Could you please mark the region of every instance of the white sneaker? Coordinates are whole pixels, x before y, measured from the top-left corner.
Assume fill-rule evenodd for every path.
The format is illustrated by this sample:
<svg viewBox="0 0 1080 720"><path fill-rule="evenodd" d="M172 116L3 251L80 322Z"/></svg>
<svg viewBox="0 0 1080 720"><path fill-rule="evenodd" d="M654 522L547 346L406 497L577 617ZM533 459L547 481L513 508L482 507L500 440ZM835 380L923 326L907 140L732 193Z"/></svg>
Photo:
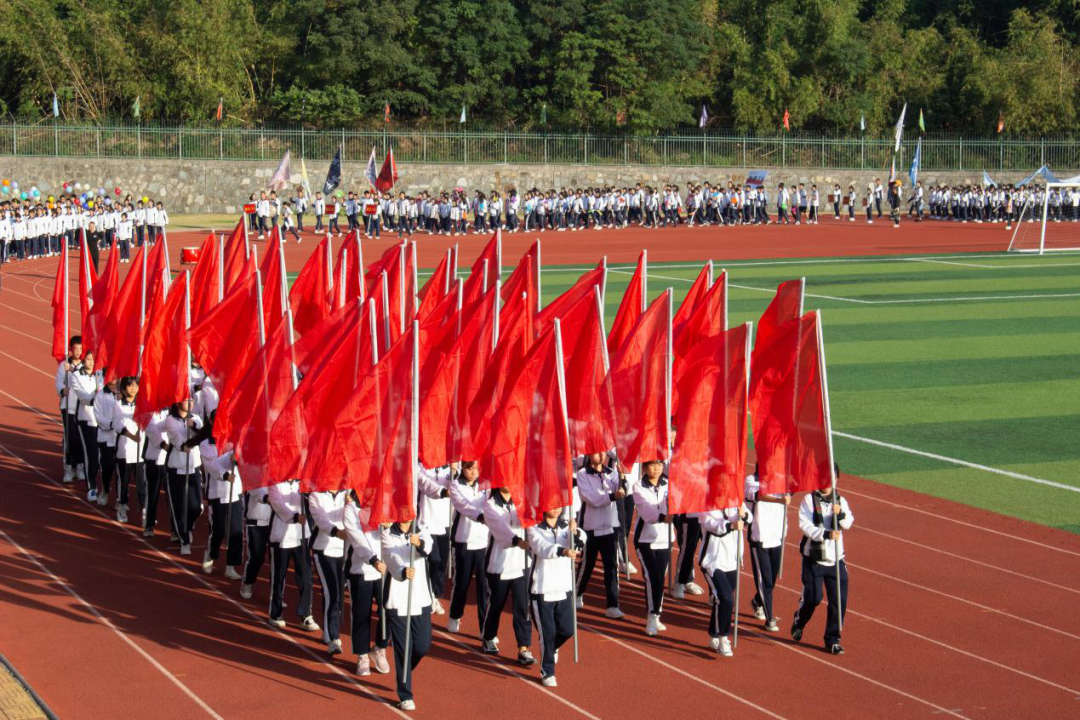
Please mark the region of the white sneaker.
<svg viewBox="0 0 1080 720"><path fill-rule="evenodd" d="M449 633L456 634L460 632L460 619L450 618L447 625L447 630Z"/></svg>
<svg viewBox="0 0 1080 720"><path fill-rule="evenodd" d="M637 574L637 568L633 564L628 562L625 569L625 574L632 576Z"/></svg>
<svg viewBox="0 0 1080 720"><path fill-rule="evenodd" d="M205 574L210 574L213 572L214 560L210 556L210 551L208 547L204 553L204 557L202 563L202 569Z"/></svg>
<svg viewBox="0 0 1080 720"><path fill-rule="evenodd" d="M317 622L310 616L305 617L300 625L301 629L310 632L316 632L321 629Z"/></svg>
<svg viewBox="0 0 1080 720"><path fill-rule="evenodd" d="M445 610L438 599L434 599L432 605L432 613L437 615L441 615L445 614Z"/></svg>
<svg viewBox="0 0 1080 720"><path fill-rule="evenodd" d="M672 598L683 600L685 596L685 586L680 583L676 583L672 590Z"/></svg>
<svg viewBox="0 0 1080 720"><path fill-rule="evenodd" d="M121 504L117 506L117 521L121 523L128 523L128 510L126 505Z"/></svg>
<svg viewBox="0 0 1080 720"><path fill-rule="evenodd" d="M71 484L73 481L74 473L73 469L69 466L65 465L64 468L62 482L65 484Z"/></svg>
<svg viewBox="0 0 1080 720"><path fill-rule="evenodd" d="M760 606L753 606L754 613L754 617L759 620L765 620L766 618L764 609Z"/></svg>
<svg viewBox="0 0 1080 720"><path fill-rule="evenodd" d="M408 699L407 700L403 700L398 703L398 708L403 711L412 711L416 709L415 701Z"/></svg>
<svg viewBox="0 0 1080 720"><path fill-rule="evenodd" d="M545 687L557 687L557 681L555 675L543 677L541 679L541 684Z"/></svg>
<svg viewBox="0 0 1080 720"><path fill-rule="evenodd" d="M85 472L82 464L76 466L75 471L76 479L85 480Z"/></svg>
<svg viewBox="0 0 1080 720"><path fill-rule="evenodd" d="M227 566L224 575L225 578L232 581L241 580L242 576L237 572L233 566Z"/></svg>
<svg viewBox="0 0 1080 720"><path fill-rule="evenodd" d="M245 599L249 599L252 597L253 591L252 585L246 584L241 584L240 590L240 594L241 598Z"/></svg>
<svg viewBox="0 0 1080 720"><path fill-rule="evenodd" d="M699 596L704 594L703 589L694 582L691 581L685 585L685 591L692 595Z"/></svg>
<svg viewBox="0 0 1080 720"><path fill-rule="evenodd" d="M107 493L99 493L96 501L99 506L106 506L108 503L108 497L109 497Z"/></svg>
<svg viewBox="0 0 1080 720"><path fill-rule="evenodd" d="M386 649L376 647L369 655L370 660L376 671L381 674L390 674L390 667L386 658Z"/></svg>
<svg viewBox="0 0 1080 720"><path fill-rule="evenodd" d="M355 672L359 676L366 676L370 675L370 660L367 654L359 656Z"/></svg>
<svg viewBox="0 0 1080 720"><path fill-rule="evenodd" d="M649 614L648 617L645 630L645 634L649 636L655 636L659 633L655 614Z"/></svg>
<svg viewBox="0 0 1080 720"><path fill-rule="evenodd" d="M719 652L720 642L720 638L710 638L708 645L709 649L715 652Z"/></svg>
<svg viewBox="0 0 1080 720"><path fill-rule="evenodd" d="M611 619L621 619L625 617L625 613L622 612L620 608L616 607L610 607L605 610L605 616Z"/></svg>
<svg viewBox="0 0 1080 720"><path fill-rule="evenodd" d="M96 502L97 498L97 493L96 489L90 489L87 494L87 500L92 503Z"/></svg>
<svg viewBox="0 0 1080 720"><path fill-rule="evenodd" d="M658 631L662 632L667 630L667 627L661 622L659 614L655 615L656 619L656 626Z"/></svg>
<svg viewBox="0 0 1080 720"><path fill-rule="evenodd" d="M187 556L191 554L191 546L188 544L181 544L180 549L180 555Z"/></svg>
<svg viewBox="0 0 1080 720"><path fill-rule="evenodd" d="M337 655L342 653L342 644L340 639L335 639L328 644L328 653L331 655Z"/></svg>
<svg viewBox="0 0 1080 720"><path fill-rule="evenodd" d="M718 651L720 655L727 657L731 657L733 653L730 639L726 636L719 638L719 644Z"/></svg>
<svg viewBox="0 0 1080 720"><path fill-rule="evenodd" d="M578 596L575 601L576 609L582 609L584 606L583 596Z"/></svg>

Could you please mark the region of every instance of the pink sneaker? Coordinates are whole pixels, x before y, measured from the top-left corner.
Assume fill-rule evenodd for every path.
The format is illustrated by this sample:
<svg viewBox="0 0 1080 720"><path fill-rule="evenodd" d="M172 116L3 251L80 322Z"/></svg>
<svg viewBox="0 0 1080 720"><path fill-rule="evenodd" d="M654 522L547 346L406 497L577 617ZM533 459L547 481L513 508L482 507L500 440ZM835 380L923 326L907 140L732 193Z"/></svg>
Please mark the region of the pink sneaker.
<svg viewBox="0 0 1080 720"><path fill-rule="evenodd" d="M386 656L386 650L383 648L375 648L369 655L369 656L375 667L376 672L383 674L387 674L391 671Z"/></svg>
<svg viewBox="0 0 1080 720"><path fill-rule="evenodd" d="M370 675L370 662L368 654L364 654L359 657L356 668L356 674L359 676L366 676Z"/></svg>

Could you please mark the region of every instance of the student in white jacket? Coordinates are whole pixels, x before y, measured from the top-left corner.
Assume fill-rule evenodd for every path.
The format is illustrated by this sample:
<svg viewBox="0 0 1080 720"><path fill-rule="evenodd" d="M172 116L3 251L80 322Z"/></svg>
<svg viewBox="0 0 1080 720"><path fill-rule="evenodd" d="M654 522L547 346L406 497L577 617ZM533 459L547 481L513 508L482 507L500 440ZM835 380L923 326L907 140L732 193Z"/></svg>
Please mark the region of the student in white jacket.
<svg viewBox="0 0 1080 720"><path fill-rule="evenodd" d="M384 526L381 533L383 559L387 566L386 613L393 645L400 710L415 710L413 683L416 667L431 648L431 597L427 571L427 559L432 547L431 537L422 526L414 527L413 520ZM409 658L405 658L406 622L410 627L410 645ZM410 671L405 672L406 662ZM410 599L410 579L412 587Z"/></svg>
<svg viewBox="0 0 1080 720"><path fill-rule="evenodd" d="M79 467L83 461L80 441L78 437L79 432L76 418L77 402L75 395L69 388L71 374L78 370L82 363L83 348L81 336L75 335L70 338L67 356L59 363L55 376L55 389L60 399L60 407L64 430L64 459L63 484L71 484L76 474L80 480L85 477L85 471Z"/></svg>
<svg viewBox="0 0 1080 720"><path fill-rule="evenodd" d="M203 571L208 574L213 572L214 564L220 556L222 542L227 541L225 577L230 580L242 579L236 568L243 560L243 534L242 489L240 473L232 450L220 454L212 435L202 441L199 446L206 479L206 494L209 507L208 517L210 529L209 539L203 560Z"/></svg>
<svg viewBox="0 0 1080 720"><path fill-rule="evenodd" d="M381 612L384 602L384 578L388 566L382 561L381 528L370 525L370 508L362 508L351 491L343 512L343 520L349 556L347 567L351 610L351 643L353 653L358 656L356 674L360 676L370 675L372 666L380 674L390 673L385 651L390 641L385 612ZM373 649L371 635L371 619L373 603L379 608L375 641Z"/></svg>
<svg viewBox="0 0 1080 720"><path fill-rule="evenodd" d="M345 536L344 513L348 491L339 490L332 492L314 492L309 495L309 510L315 529L312 543L322 590L323 608L323 641L327 644L329 655L336 655L342 652L340 637L340 623L344 589Z"/></svg>
<svg viewBox="0 0 1080 720"><path fill-rule="evenodd" d="M97 441L97 421L93 411L93 403L101 386L101 376L95 373L94 357L92 353L86 353L81 366L67 376L70 390L75 397L77 404L76 410L77 436L76 441L80 446L81 462L88 490L87 500L96 501L103 506L109 501L107 495L99 496L97 492L97 476L99 465L99 459Z"/></svg>
<svg viewBox="0 0 1080 720"><path fill-rule="evenodd" d="M265 559L269 543L273 510L270 504L268 487L251 489L246 495L245 521L247 529L248 552L243 573L243 578L240 589L240 596L245 599L250 599L253 594L253 586L258 577Z"/></svg>
<svg viewBox="0 0 1080 720"><path fill-rule="evenodd" d="M117 433L113 430L112 423L117 404L116 389L116 382L105 383L92 402L91 409L97 424L96 441L98 452L101 477L100 481L101 487L100 493L107 498L111 492L114 478L116 473L116 453ZM117 499L117 512L119 520L119 499Z"/></svg>
<svg viewBox="0 0 1080 720"><path fill-rule="evenodd" d="M119 394L111 413L108 427L116 436L115 456L117 468L117 520L122 523L127 522L129 507L128 500L130 483L134 480L140 507L143 511L144 536L152 536L154 531L151 527L148 535L145 530L146 482L143 457L145 449L145 435L134 420L135 401L139 388L136 377L128 376L119 381ZM163 421L163 417L158 415L158 422Z"/></svg>
<svg viewBox="0 0 1080 720"><path fill-rule="evenodd" d="M735 604L734 594L743 552L740 534L753 519L744 505L739 507L732 507L697 514L703 533L702 547L699 561L701 569L709 585L712 610L709 624L710 648L726 658L733 655L729 636Z"/></svg>
<svg viewBox="0 0 1080 720"><path fill-rule="evenodd" d="M557 687L555 672L559 648L574 636L573 611L571 593L573 585L573 564L578 558L586 540L573 519L568 523L561 518L562 507L544 511L544 517L538 524L528 529L528 542L535 559L530 581L531 610L541 649L541 682L546 687Z"/></svg>
<svg viewBox="0 0 1080 720"><path fill-rule="evenodd" d="M779 571L782 554L781 549L784 541L785 515L791 498L790 494L772 495L761 492L756 469L754 474L747 476L745 484L745 494L746 500L753 512L753 522L750 534L750 556L756 590L751 602L756 618L765 621L765 629L770 632L778 632L779 628L773 605L773 593Z"/></svg>
<svg viewBox="0 0 1080 720"><path fill-rule="evenodd" d="M197 441L193 438L203 425L201 418L190 413L191 403L189 398L172 405L164 424L162 449L167 450L168 490L174 531L180 536L180 555L190 555L193 536L193 529L202 510L202 502L200 482L201 455Z"/></svg>
<svg viewBox="0 0 1080 720"><path fill-rule="evenodd" d="M433 597L432 612L438 616L445 613L440 601L444 594L450 553L450 537L449 532L452 522L453 510L449 495L450 484L456 479L458 472L458 463L453 463L434 469L420 467L418 484L421 495L419 503L418 519L431 534L434 544L432 554L428 559Z"/></svg>
<svg viewBox="0 0 1080 720"><path fill-rule="evenodd" d="M850 529L855 521L846 499L838 494L834 497L830 486L806 495L800 507L799 526L803 536L800 546L802 557L802 591L798 608L795 613L791 633L794 640L801 640L803 631L823 597L823 589L828 598L827 618L824 636L824 646L831 654L844 654L844 649L840 643L842 618L847 608L848 581L843 540L843 531ZM840 573L840 598L837 597L837 569ZM835 474L839 476L839 468L835 466Z"/></svg>
<svg viewBox="0 0 1080 720"><path fill-rule="evenodd" d="M582 503L580 522L587 535L585 558L578 572L577 602L579 609L583 604L583 599L598 555L603 559L606 602L605 616L614 619L621 619L625 614L619 609L619 586L617 556L620 523L617 504L625 498L626 492L615 469L605 465L605 453L594 453L588 457L586 466L577 472L577 487Z"/></svg>
<svg viewBox="0 0 1080 720"><path fill-rule="evenodd" d="M153 414L145 429L145 439L143 451L145 482L145 500L140 502L143 509L143 520L144 536L149 537L153 536L157 520L157 509L162 487L168 480L166 462L168 452L162 447L168 410L159 410ZM172 514L172 502L166 486L165 498L171 520ZM172 542L180 542L177 528L173 525Z"/></svg>
<svg viewBox="0 0 1080 720"><path fill-rule="evenodd" d="M528 578L529 561L528 544L509 490L505 487L493 490L485 505L484 518L491 535L486 562L488 593L488 611L482 634L484 654L499 654L498 631L501 615L508 596L513 595L512 616L519 665L530 666L536 662L530 650L532 629L530 620Z"/></svg>
<svg viewBox="0 0 1080 720"><path fill-rule="evenodd" d="M476 581L478 628L483 629L487 613L487 579L484 564L489 538L489 532L485 525L483 516L487 495L479 482L479 468L475 461L466 461L461 464L461 475L450 484L449 495L456 514L451 532L453 546L455 569L453 580L453 593L447 629L450 633L460 632L460 622L464 612L470 583L474 576Z"/></svg>
<svg viewBox="0 0 1080 720"><path fill-rule="evenodd" d="M634 501L638 517L633 536L636 553L642 568L645 585L646 606L648 615L645 633L652 636L666 629L660 619L663 603L665 579L671 556L672 522L673 518L668 509L668 482L664 475L664 463L659 460L641 463L642 479L634 488Z"/></svg>
<svg viewBox="0 0 1080 720"><path fill-rule="evenodd" d="M296 608L296 615L301 618L301 629L312 632L320 630L311 613L313 587L308 550L310 531L298 480L287 480L269 487L268 500L273 512L270 535L270 566L271 596L269 614L271 625L280 628L285 627L285 621L282 617L286 573L290 562L293 564L295 581L299 591L299 601Z"/></svg>

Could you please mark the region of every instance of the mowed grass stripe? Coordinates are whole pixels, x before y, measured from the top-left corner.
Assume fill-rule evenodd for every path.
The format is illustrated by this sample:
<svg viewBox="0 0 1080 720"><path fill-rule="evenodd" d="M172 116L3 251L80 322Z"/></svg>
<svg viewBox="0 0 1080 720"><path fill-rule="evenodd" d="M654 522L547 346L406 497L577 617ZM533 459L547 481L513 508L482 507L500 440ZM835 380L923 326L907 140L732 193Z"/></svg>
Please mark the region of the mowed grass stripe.
<svg viewBox="0 0 1080 720"><path fill-rule="evenodd" d="M981 358L962 360L860 364L856 365L834 365L829 368L830 390L857 391L898 390L906 388L915 388L981 385L993 381L1003 384L1023 384L1030 381L1076 380L1079 374L1076 354L1062 355L1028 356L1005 358ZM1058 399L1061 404L1070 403L1067 397Z"/></svg>
<svg viewBox="0 0 1080 720"><path fill-rule="evenodd" d="M902 306L861 306L845 303L839 311L829 313L829 327L852 324L867 325L888 325L905 322L926 323L945 321L984 320L988 318L1006 320L1017 318L1070 318L1080 316L1080 299L1066 299L1056 298L1041 300L1029 299L1006 302L1001 301L915 304ZM733 291L733 301L755 306L762 302L757 299L735 300ZM743 291L740 296L750 294Z"/></svg>
<svg viewBox="0 0 1080 720"><path fill-rule="evenodd" d="M1002 319L996 318L987 318L979 320L962 320L916 321L885 323L876 322L837 325L832 323L833 313L827 314L830 322L830 339L837 342L940 338L947 342L960 341L972 337L1022 335L1034 333L1053 334L1067 332L1080 332L1080 313L1069 316L1046 318L1019 317Z"/></svg>
<svg viewBox="0 0 1080 720"><path fill-rule="evenodd" d="M986 275L975 278L950 277L946 278L897 278L893 279L881 278L874 282L868 282L867 278L849 282L808 283L807 292L857 299L890 299L916 297L946 297L1013 294L1060 293L1080 290L1080 273L1035 278L1017 278L998 275Z"/></svg>
<svg viewBox="0 0 1080 720"><path fill-rule="evenodd" d="M1047 355L1075 355L1080 349L1080 333L1071 332L1059 333L1037 333L1007 336L986 336L965 338L963 342L943 342L938 338L875 341L831 342L829 314L825 312L823 316L826 356L830 367L836 364L870 364L878 362L902 362L919 363L927 361L954 360L969 360L975 358L1025 357L1032 354Z"/></svg>

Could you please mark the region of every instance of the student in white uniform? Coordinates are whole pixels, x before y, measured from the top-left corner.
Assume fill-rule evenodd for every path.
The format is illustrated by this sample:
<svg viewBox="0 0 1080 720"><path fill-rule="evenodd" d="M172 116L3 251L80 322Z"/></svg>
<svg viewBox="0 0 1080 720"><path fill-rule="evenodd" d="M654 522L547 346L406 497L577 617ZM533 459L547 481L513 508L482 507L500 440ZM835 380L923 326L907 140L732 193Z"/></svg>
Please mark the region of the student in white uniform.
<svg viewBox="0 0 1080 720"><path fill-rule="evenodd" d="M557 687L555 673L559 648L574 636L573 615L571 592L573 585L573 563L578 559L585 540L575 521L567 522L560 518L564 510L557 508L544 512L544 517L538 524L528 529L527 534L530 548L535 558L535 566L531 573L531 608L541 650L541 682L546 687Z"/></svg>
<svg viewBox="0 0 1080 720"><path fill-rule="evenodd" d="M342 517L349 549L347 568L351 609L351 638L352 652L358 656L356 675L369 676L373 666L377 673L390 673L385 651L390 641L383 604L384 576L388 568L382 560L381 531L379 527L370 525L370 508L361 508L355 494L350 492ZM373 603L379 608L374 650L371 639L371 619Z"/></svg>
<svg viewBox="0 0 1080 720"><path fill-rule="evenodd" d="M268 487L252 489L247 493L245 519L247 530L248 551L239 595L246 600L252 597L254 584L258 577L265 559L269 543L273 510L269 502Z"/></svg>
<svg viewBox="0 0 1080 720"><path fill-rule="evenodd" d="M180 538L180 555L190 555L194 526L202 510L202 501L200 483L201 453L193 435L203 426L202 419L190 413L191 399L186 399L172 405L164 424L163 447L167 451L168 487L173 528Z"/></svg>
<svg viewBox="0 0 1080 720"><path fill-rule="evenodd" d="M634 545L642 570L645 586L646 607L648 615L645 633L652 636L666 629L660 619L663 603L665 579L671 557L672 517L668 510L668 482L664 475L664 463L659 460L642 463L642 478L633 491L638 518L634 531Z"/></svg>
<svg viewBox="0 0 1080 720"><path fill-rule="evenodd" d="M536 662L530 650L532 632L529 607L528 571L529 567L528 543L509 490L503 487L492 491L485 505L484 518L491 535L486 564L488 592L488 611L482 634L483 650L486 654L499 654L498 631L502 611L509 596L513 595L512 610L513 626L519 665L530 666Z"/></svg>
<svg viewBox="0 0 1080 720"><path fill-rule="evenodd" d="M316 529L312 543L322 590L323 606L323 641L327 644L329 655L336 655L342 652L340 637L340 623L344 590L344 562L345 536L344 515L347 493L344 489L333 492L314 492L309 495L309 511Z"/></svg>
<svg viewBox="0 0 1080 720"><path fill-rule="evenodd" d="M439 599L444 595L450 550L450 538L449 531L452 521L453 510L449 495L449 486L457 477L457 462L434 469L419 468L419 483L420 497L418 518L431 535L434 543L433 549L428 561L433 597L432 612L437 615L446 614Z"/></svg>
<svg viewBox="0 0 1080 720"><path fill-rule="evenodd" d="M114 382L104 383L94 399L91 408L97 424L96 442L98 451L101 479L101 487L99 497L103 495L107 498L111 492L116 469L116 451L117 433L113 429L112 424L117 404L116 383ZM117 513L119 521L119 499L117 499Z"/></svg>
<svg viewBox="0 0 1080 720"><path fill-rule="evenodd" d="M166 465L167 451L162 447L166 421L168 417L168 410L159 410L153 414L145 429L145 439L143 453L145 481L146 479L145 501L140 503L143 510L143 525L145 538L153 536L157 520L157 509L162 487L166 486L165 495L170 518L172 503L168 490L168 473ZM180 537L173 525L172 542L179 542Z"/></svg>
<svg viewBox="0 0 1080 720"><path fill-rule="evenodd" d="M203 560L203 571L208 574L213 572L214 565L219 557L223 540L227 542L225 577L230 580L241 580L236 568L243 561L243 533L242 486L239 469L232 450L220 454L212 434L202 441L199 446L206 479L206 492L209 509L210 536Z"/></svg>
<svg viewBox="0 0 1080 720"><path fill-rule="evenodd" d="M799 526L804 536L800 544L802 559L802 591L798 608L795 613L791 633L794 640L801 640L803 631L823 597L823 589L828 598L827 618L824 636L824 646L831 654L843 654L845 649L840 645L842 617L847 608L848 581L842 532L851 528L854 520L846 499L842 496L834 497L830 487L823 490L807 494L800 507ZM837 573L839 567L840 577L840 598L837 597ZM839 467L834 472L839 476Z"/></svg>
<svg viewBox="0 0 1080 720"><path fill-rule="evenodd" d="M387 567L386 611L394 652L399 708L403 710L415 710L413 680L417 666L431 649L431 597L427 571L427 559L432 547L431 537L422 526L414 526L414 520L385 526L381 532L382 553ZM410 641L409 658L405 657L406 622L410 628ZM409 598L411 581L411 604ZM409 670L405 672L407 661Z"/></svg>
<svg viewBox="0 0 1080 720"><path fill-rule="evenodd" d="M312 580L308 548L310 533L298 480L287 480L269 487L268 500L274 514L270 531L271 595L269 614L271 625L280 628L286 627L283 617L285 581L289 563L293 564L295 581L299 591L299 601L296 608L296 615L301 618L300 628L313 633L321 629L311 616L312 596Z"/></svg>
<svg viewBox="0 0 1080 720"><path fill-rule="evenodd" d="M455 633L460 632L460 622L463 617L470 583L475 576L476 583L478 629L483 629L487 612L487 579L484 564L489 538L489 531L485 525L483 516L487 495L479 482L479 469L476 461L466 461L461 463L461 475L450 484L449 495L456 514L451 532L454 556L453 592L448 625L448 632Z"/></svg>
<svg viewBox="0 0 1080 720"><path fill-rule="evenodd" d="M594 453L588 457L586 466L577 472L577 486L582 502L580 522L587 535L585 559L578 571L577 602L579 608L583 606L583 599L598 556L603 559L606 603L605 616L618 620L625 615L619 607L618 551L619 523L617 503L626 496L626 492L615 469L605 465L605 453Z"/></svg>
<svg viewBox="0 0 1080 720"><path fill-rule="evenodd" d="M748 476L745 483L745 498L753 513L753 521L750 533L750 556L756 592L751 601L756 619L765 620L765 630L772 632L779 632L778 619L774 612L773 593L780 568L784 538L786 512L791 498L790 494L772 495L761 492L756 468L755 473Z"/></svg>
<svg viewBox="0 0 1080 720"><path fill-rule="evenodd" d="M83 348L81 336L75 335L70 338L67 356L58 365L55 375L55 389L60 399L60 408L64 433L64 459L63 484L71 484L78 473L79 480L85 478L85 472L79 469L83 460L81 454L81 443L78 437L79 430L77 420L78 399L70 389L70 376L80 368L82 363ZM96 492L94 497L89 499L96 500Z"/></svg>
<svg viewBox="0 0 1080 720"><path fill-rule="evenodd" d="M733 654L729 634L732 624L733 613L736 609L734 595L743 553L740 533L753 520L744 505L697 514L702 527L704 537L699 563L710 589L710 602L712 609L709 626L709 648L728 658Z"/></svg>
<svg viewBox="0 0 1080 720"><path fill-rule="evenodd" d="M77 430L75 441L79 446L81 462L88 489L88 500L96 501L103 506L109 501L107 495L99 496L96 489L99 460L97 441L97 422L93 410L93 404L100 387L100 376L94 372L94 357L92 353L85 353L81 367L68 375L69 387L77 402L76 416Z"/></svg>

